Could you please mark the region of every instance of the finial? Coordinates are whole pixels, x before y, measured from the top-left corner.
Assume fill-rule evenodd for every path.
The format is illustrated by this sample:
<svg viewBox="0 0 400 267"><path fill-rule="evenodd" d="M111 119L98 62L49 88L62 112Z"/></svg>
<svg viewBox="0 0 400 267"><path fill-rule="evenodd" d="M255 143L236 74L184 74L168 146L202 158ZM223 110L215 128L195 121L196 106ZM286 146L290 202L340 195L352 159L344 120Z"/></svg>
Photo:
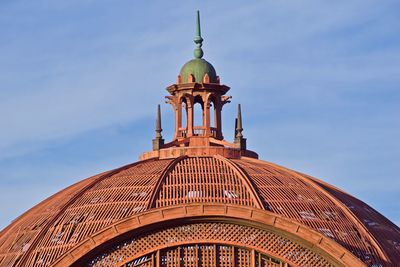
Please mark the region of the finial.
<svg viewBox="0 0 400 267"><path fill-rule="evenodd" d="M161 122L161 113L160 106L158 103L157 109L156 126L155 130L156 132L156 138L162 138L161 131L162 133Z"/></svg>
<svg viewBox="0 0 400 267"><path fill-rule="evenodd" d="M163 139L161 134L162 130L161 123L161 113L160 106L158 103L157 110L156 125L155 129L156 133L155 139L153 139L153 150L158 150L162 148L164 144L164 139Z"/></svg>
<svg viewBox="0 0 400 267"><path fill-rule="evenodd" d="M196 43L196 47L194 51L194 57L197 59L201 59L203 56L203 51L201 47L202 47L203 38L201 37L200 18L200 13L198 9L197 13L196 28L196 34L194 40L195 45Z"/></svg>
<svg viewBox="0 0 400 267"><path fill-rule="evenodd" d="M243 138L243 134L242 133L243 130L242 123L241 106L242 105L238 104L238 112L237 117L235 121L236 126L235 133L235 138L234 143L237 144L238 148L240 148L240 150L246 150L246 138Z"/></svg>

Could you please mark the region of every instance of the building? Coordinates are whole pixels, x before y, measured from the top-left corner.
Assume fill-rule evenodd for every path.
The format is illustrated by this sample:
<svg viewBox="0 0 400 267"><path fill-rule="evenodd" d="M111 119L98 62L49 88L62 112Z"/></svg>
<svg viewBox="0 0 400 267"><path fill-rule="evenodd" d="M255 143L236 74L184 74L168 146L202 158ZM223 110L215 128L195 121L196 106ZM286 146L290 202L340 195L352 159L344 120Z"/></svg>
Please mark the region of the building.
<svg viewBox="0 0 400 267"><path fill-rule="evenodd" d="M140 161L86 179L65 189L42 202L22 215L0 233L0 266L178 266L343 266L400 266L400 229L365 203L322 181L309 176L259 159L256 153L247 149L243 131L240 105L237 113L235 138L232 144L223 138L221 118L223 107L231 99L226 94L230 88L222 84L213 66L203 58L199 16L196 29L194 58L182 67L176 83L168 87L167 101L175 110L175 133L171 142L165 143L162 134L160 106L157 113L156 134L152 142L154 150L141 154ZM201 108L203 116L201 122L194 119L195 108Z"/></svg>

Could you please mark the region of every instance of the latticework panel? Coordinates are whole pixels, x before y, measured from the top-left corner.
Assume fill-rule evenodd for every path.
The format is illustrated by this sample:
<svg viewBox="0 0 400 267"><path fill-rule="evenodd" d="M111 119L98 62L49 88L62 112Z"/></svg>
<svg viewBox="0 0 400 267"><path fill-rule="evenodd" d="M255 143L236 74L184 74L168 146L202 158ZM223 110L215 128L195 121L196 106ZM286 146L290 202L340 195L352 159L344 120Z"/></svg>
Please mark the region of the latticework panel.
<svg viewBox="0 0 400 267"><path fill-rule="evenodd" d="M371 266L380 266L383 261L380 257L376 247L372 246L371 238L363 233L353 221L344 213L342 208L332 201L325 192L319 190L309 182L306 177L301 178L300 175L291 171L276 167L275 165L259 161L235 160L233 161L244 170L249 175L265 205L265 208L283 216L293 219L312 228L328 237L333 239L342 245L363 261L367 263Z"/></svg>
<svg viewBox="0 0 400 267"><path fill-rule="evenodd" d="M207 245L198 245L199 249L199 254L198 252L199 258L199 266L214 266L217 261L217 245L213 244L214 245L209 244Z"/></svg>
<svg viewBox="0 0 400 267"><path fill-rule="evenodd" d="M124 267L140 266L163 267L290 267L287 263L274 259L253 250L226 245L214 244L203 244L201 245L184 245L176 247L164 249L134 260L124 265Z"/></svg>
<svg viewBox="0 0 400 267"><path fill-rule="evenodd" d="M49 228L35 248L29 255L27 262L27 266L47 266L80 241L94 233L121 219L146 210L147 208L152 191L163 170L167 167L171 160L164 160L160 161L150 161L141 163L126 169L99 181L67 207L66 209Z"/></svg>
<svg viewBox="0 0 400 267"><path fill-rule="evenodd" d="M167 229L162 229L126 239L111 246L85 263L78 263L77 266L85 265L92 266L120 266L134 259L138 258L158 250L162 251L160 259L162 266L218 266L222 267L247 266L254 260L258 262L259 266L279 266L280 261L264 255L275 255L299 266L320 267L333 266L329 261L317 253L305 247L294 241L270 231L253 227L219 222L205 222L172 227ZM257 258L258 260L252 259L253 255L249 252L249 246L266 254ZM168 247L178 246L177 248L164 250ZM215 244L220 244L217 249Z"/></svg>
<svg viewBox="0 0 400 267"><path fill-rule="evenodd" d="M256 257L256 266L259 267L288 267L289 265L272 258L258 253Z"/></svg>
<svg viewBox="0 0 400 267"><path fill-rule="evenodd" d="M161 207L173 205L200 202L217 202L221 203L243 205L255 207L255 201L243 180L231 166L229 166L223 161L213 157L192 157L181 160L169 173L158 192L158 197L155 204L156 207Z"/></svg>
<svg viewBox="0 0 400 267"><path fill-rule="evenodd" d="M19 261L21 257L30 247L42 230L48 223L62 208L68 201L76 195L79 190L100 176L101 175L97 175L77 183L54 195L36 206L21 216L11 225L0 233L0 266L14 266Z"/></svg>
<svg viewBox="0 0 400 267"><path fill-rule="evenodd" d="M317 181L310 177L312 179L331 194L339 200L351 210L360 220L370 232L374 234L374 237L378 240L380 244L384 249L393 263L400 263L400 229L395 225L368 205L365 203L333 187L321 182Z"/></svg>

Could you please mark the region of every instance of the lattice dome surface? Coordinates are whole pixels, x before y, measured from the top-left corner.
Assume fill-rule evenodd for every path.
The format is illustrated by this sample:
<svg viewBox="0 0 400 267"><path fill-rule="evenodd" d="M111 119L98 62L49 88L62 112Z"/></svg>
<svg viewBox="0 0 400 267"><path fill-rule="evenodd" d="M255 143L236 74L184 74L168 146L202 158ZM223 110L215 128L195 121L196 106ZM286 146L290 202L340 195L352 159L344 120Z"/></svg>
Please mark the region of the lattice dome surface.
<svg viewBox="0 0 400 267"><path fill-rule="evenodd" d="M400 267L400 229L394 224L365 203L334 187L313 177L258 159L257 153L247 149L246 139L243 135L243 126L240 103L236 115L234 142L224 140L222 128L222 108L232 99L227 93L231 88L222 84L213 66L202 58L203 54L199 12L197 12L194 59L190 60L181 70L176 83L167 87L166 102L173 107L175 128L172 140L166 143L162 135L161 109L158 105L152 150L142 154L138 162L90 177L63 190L30 209L0 232L0 267L95 266L158 267L333 267L340 266L363 267ZM195 118L198 111L202 118Z"/></svg>
<svg viewBox="0 0 400 267"><path fill-rule="evenodd" d="M263 210L291 220L331 239L349 251L368 266L385 266L387 258L397 264L400 260L400 232L399 228L366 204L334 187L314 178L268 162L250 158L230 159L220 156L189 157L185 156L171 159L152 159L141 161L91 177L71 186L47 199L22 215L0 233L0 266L50 266L80 243L117 222L148 211L183 205L214 203ZM86 262L88 266L150 266L155 257L159 257L165 266L182 266L168 263L177 252L178 258L194 256L193 263L184 266L214 266L201 264L200 260L218 262L235 252L235 260L249 261L249 253L253 253L246 246L255 246L252 242L265 246L266 253L256 250L253 255L262 266L328 266L332 265L308 248L268 230L243 226L238 223L211 221L168 226L163 229L153 229L136 236L126 236L92 255ZM310 254L308 258L316 259L314 265L309 265L286 252L284 244ZM218 229L220 235L192 236L212 232L203 229ZM169 240L170 245L157 252L153 248ZM249 266L229 261L228 265L220 264L216 266ZM273 255L286 255L288 264ZM101 261L112 261L111 265L102 265ZM138 249L138 241L147 243ZM219 253L229 253L221 258ZM233 245L236 241L244 246Z"/></svg>

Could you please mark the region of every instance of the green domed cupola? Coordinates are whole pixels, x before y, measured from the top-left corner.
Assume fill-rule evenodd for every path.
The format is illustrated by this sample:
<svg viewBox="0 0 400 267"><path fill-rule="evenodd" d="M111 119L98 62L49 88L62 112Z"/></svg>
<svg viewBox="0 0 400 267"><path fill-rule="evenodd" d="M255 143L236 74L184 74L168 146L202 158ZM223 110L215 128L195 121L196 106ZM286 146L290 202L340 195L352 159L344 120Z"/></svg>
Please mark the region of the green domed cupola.
<svg viewBox="0 0 400 267"><path fill-rule="evenodd" d="M216 72L213 66L207 61L201 58L196 58L189 61L181 68L180 75L183 83L187 82L189 81L188 77L192 74L194 78L194 82L202 83L203 81L204 76L207 74L211 83L217 83L217 77Z"/></svg>
<svg viewBox="0 0 400 267"><path fill-rule="evenodd" d="M180 71L178 82L179 83L197 82L198 83L219 83L219 79L213 66L209 62L202 58L203 56L202 44L203 40L201 36L200 21L199 11L197 11L196 35L194 39L196 46L194 53L195 58L191 60L184 64Z"/></svg>

